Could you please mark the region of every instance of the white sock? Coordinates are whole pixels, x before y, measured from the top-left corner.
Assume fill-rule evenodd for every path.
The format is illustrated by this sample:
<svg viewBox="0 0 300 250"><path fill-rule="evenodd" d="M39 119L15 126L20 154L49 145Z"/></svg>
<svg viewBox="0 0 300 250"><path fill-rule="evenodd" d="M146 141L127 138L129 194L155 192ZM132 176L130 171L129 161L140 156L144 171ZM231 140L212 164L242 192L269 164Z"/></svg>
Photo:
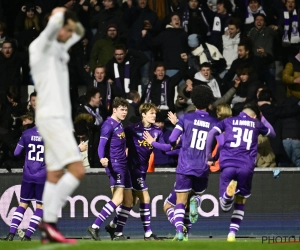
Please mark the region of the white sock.
<svg viewBox="0 0 300 250"><path fill-rule="evenodd" d="M43 200L43 220L47 222L53 222L49 220L49 217L51 213L51 210L50 206L56 194L56 183L52 183L48 181L45 182L45 183L42 200ZM55 220L54 224L56 222Z"/></svg>
<svg viewBox="0 0 300 250"><path fill-rule="evenodd" d="M150 232L145 232L145 237L150 237L152 235L152 231L148 231Z"/></svg>
<svg viewBox="0 0 300 250"><path fill-rule="evenodd" d="M57 217L59 210L65 205L67 197L73 193L76 188L77 188L80 182L75 176L68 172L67 171L57 183L54 190L54 194L50 204L48 204L47 215L45 215L45 210L46 206L44 209L44 218L45 222L56 223L58 218Z"/></svg>

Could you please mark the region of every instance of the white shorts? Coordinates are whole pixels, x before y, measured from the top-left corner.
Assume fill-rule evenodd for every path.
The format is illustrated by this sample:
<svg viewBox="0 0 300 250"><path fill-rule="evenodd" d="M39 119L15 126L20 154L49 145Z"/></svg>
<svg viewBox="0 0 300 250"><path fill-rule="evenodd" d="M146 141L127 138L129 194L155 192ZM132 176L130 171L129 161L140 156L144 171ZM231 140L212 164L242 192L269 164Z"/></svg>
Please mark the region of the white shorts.
<svg viewBox="0 0 300 250"><path fill-rule="evenodd" d="M64 169L70 163L82 161L78 146L74 137L73 132L73 125L70 119L64 118L55 118L51 117L51 118L36 119L36 123L39 132L43 139L45 148L45 160L47 171L56 171Z"/></svg>

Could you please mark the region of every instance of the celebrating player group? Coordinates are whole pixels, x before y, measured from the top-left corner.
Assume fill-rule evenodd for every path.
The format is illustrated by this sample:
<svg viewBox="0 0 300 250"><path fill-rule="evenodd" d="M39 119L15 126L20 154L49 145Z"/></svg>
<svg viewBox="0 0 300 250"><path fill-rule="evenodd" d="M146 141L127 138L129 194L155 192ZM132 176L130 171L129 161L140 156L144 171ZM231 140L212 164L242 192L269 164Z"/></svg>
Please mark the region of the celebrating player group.
<svg viewBox="0 0 300 250"><path fill-rule="evenodd" d="M164 141L161 129L154 124L158 109L153 103L143 103L139 109L142 121L124 128L121 122L126 118L129 104L124 98L114 98L112 105L112 115L105 120L101 127L98 155L109 179L112 198L104 206L93 223L86 225L87 231L94 240L100 241L100 229L108 217L115 212L114 220L106 224L105 229L114 241L126 240L123 233L128 217L133 206L138 202L141 220L144 230L144 241L161 240L151 229L150 200L146 176L150 156L154 147L169 154L178 154L178 163L174 188L170 186L170 195L166 200L163 208L176 233L174 240L187 241L192 224L198 220L198 208L201 203L201 196L207 188L209 179L209 166L219 159L221 172L219 189L220 205L223 211L233 210L227 241L234 242L244 215L244 208L246 200L251 194L252 179L254 171L259 134L267 136L276 136L272 126L264 119L258 120L254 111L250 108L245 108L237 117L231 117L230 107L224 106L229 111L219 117L227 117L221 121L210 115L207 110L214 97L209 86L201 85L193 88L191 99L197 111L181 115L177 121L168 141ZM64 205L68 196L72 194L79 184L85 172L77 145L73 135L67 64L69 57L67 50L83 36L84 30L74 13L63 8L55 8L44 31L29 47L31 72L37 92L36 127L26 130L23 134L15 150L16 157L25 151L26 157L19 206L13 215L9 234L3 240L13 240L28 205L32 201L36 201L37 205L23 240L29 242L38 225L41 231L42 243L53 242L73 244L76 240L65 238L57 226L57 214ZM216 155L211 155L218 140L218 149ZM169 116L174 117L170 112Z"/></svg>

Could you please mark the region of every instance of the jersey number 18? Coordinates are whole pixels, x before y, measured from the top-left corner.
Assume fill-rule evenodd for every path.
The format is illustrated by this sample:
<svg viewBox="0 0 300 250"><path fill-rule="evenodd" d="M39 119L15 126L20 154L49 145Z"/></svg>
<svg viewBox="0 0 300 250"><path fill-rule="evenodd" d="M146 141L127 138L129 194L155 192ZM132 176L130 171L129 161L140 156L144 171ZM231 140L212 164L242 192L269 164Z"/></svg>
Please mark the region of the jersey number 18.
<svg viewBox="0 0 300 250"><path fill-rule="evenodd" d="M199 150L203 150L205 147L207 136L207 131L202 131L204 130L197 131L199 130L194 128L192 129L193 133L192 138L190 146L191 148L195 148Z"/></svg>

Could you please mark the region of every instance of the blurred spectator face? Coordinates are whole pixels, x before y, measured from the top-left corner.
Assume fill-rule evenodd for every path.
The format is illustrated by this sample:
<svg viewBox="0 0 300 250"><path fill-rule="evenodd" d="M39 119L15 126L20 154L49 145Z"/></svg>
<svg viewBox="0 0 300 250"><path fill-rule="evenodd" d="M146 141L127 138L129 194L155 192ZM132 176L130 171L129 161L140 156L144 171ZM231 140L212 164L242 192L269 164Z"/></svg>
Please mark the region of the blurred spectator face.
<svg viewBox="0 0 300 250"><path fill-rule="evenodd" d="M295 0L286 0L285 5L287 9L289 12L294 11L295 7Z"/></svg>
<svg viewBox="0 0 300 250"><path fill-rule="evenodd" d="M34 110L36 107L36 96L33 96L31 97L29 103L30 101L30 105Z"/></svg>
<svg viewBox="0 0 300 250"><path fill-rule="evenodd" d="M188 3L189 7L192 9L196 9L198 6L198 0L190 0Z"/></svg>
<svg viewBox="0 0 300 250"><path fill-rule="evenodd" d="M114 7L113 0L103 0L103 2L102 2L105 9L109 9Z"/></svg>
<svg viewBox="0 0 300 250"><path fill-rule="evenodd" d="M96 95L92 97L89 103L92 107L99 107L100 105L100 103L102 98L100 94L101 93L96 93Z"/></svg>
<svg viewBox="0 0 300 250"><path fill-rule="evenodd" d="M235 25L228 25L228 29L230 38L234 38L240 31L241 30L237 29Z"/></svg>
<svg viewBox="0 0 300 250"><path fill-rule="evenodd" d="M107 30L107 36L113 39L117 36L117 30L115 28L111 27Z"/></svg>
<svg viewBox="0 0 300 250"><path fill-rule="evenodd" d="M155 122L155 125L159 127L159 128L163 130L165 124L163 123L165 122Z"/></svg>
<svg viewBox="0 0 300 250"><path fill-rule="evenodd" d="M145 0L138 0L138 6L143 9L144 8L146 7L147 3L147 1Z"/></svg>
<svg viewBox="0 0 300 250"><path fill-rule="evenodd" d="M172 26L175 28L180 28L180 17L176 15L172 16L170 24Z"/></svg>
<svg viewBox="0 0 300 250"><path fill-rule="evenodd" d="M252 12L256 12L260 6L260 5L257 0L251 0L249 3L249 7Z"/></svg>
<svg viewBox="0 0 300 250"><path fill-rule="evenodd" d="M158 80L163 80L163 79L165 75L165 68L162 66L160 66L156 68L154 72L154 73L156 76Z"/></svg>
<svg viewBox="0 0 300 250"><path fill-rule="evenodd" d="M86 38L82 40L82 44L83 46L87 46L88 44L88 39Z"/></svg>
<svg viewBox="0 0 300 250"><path fill-rule="evenodd" d="M207 80L209 80L209 79L211 75L211 69L207 67L202 67L200 71L201 75Z"/></svg>
<svg viewBox="0 0 300 250"><path fill-rule="evenodd" d="M220 14L226 14L227 12L226 8L225 8L223 3L219 3L218 5L217 3L217 13Z"/></svg>
<svg viewBox="0 0 300 250"><path fill-rule="evenodd" d="M249 75L247 74L243 74L238 77L240 78L242 82L246 82L249 78Z"/></svg>
<svg viewBox="0 0 300 250"><path fill-rule="evenodd" d="M265 25L265 21L263 17L259 16L257 16L255 20L255 27L258 29L262 29Z"/></svg>
<svg viewBox="0 0 300 250"><path fill-rule="evenodd" d="M29 18L33 18L35 13L34 12L34 8L31 8L26 11L26 16Z"/></svg>
<svg viewBox="0 0 300 250"><path fill-rule="evenodd" d="M1 52L3 53L4 57L9 58L10 58L13 52L13 48L11 43L3 43L2 49Z"/></svg>
<svg viewBox="0 0 300 250"><path fill-rule="evenodd" d="M118 63L122 63L123 62L126 55L126 52L122 50L117 49L119 50L115 50L114 56L116 60Z"/></svg>
<svg viewBox="0 0 300 250"><path fill-rule="evenodd" d="M68 20L67 24L62 27L58 33L57 39L58 41L63 43L67 42L70 37L71 37L74 32L76 27L76 23L73 21L69 19Z"/></svg>
<svg viewBox="0 0 300 250"><path fill-rule="evenodd" d="M94 74L94 76L97 82L102 82L104 79L106 75L105 70L104 68L100 67L98 68L96 68Z"/></svg>
<svg viewBox="0 0 300 250"><path fill-rule="evenodd" d="M238 57L241 58L247 58L249 54L249 51L246 51L244 46L238 46Z"/></svg>
<svg viewBox="0 0 300 250"><path fill-rule="evenodd" d="M75 5L76 1L75 0L71 0L67 2L64 6L69 9L73 9Z"/></svg>

